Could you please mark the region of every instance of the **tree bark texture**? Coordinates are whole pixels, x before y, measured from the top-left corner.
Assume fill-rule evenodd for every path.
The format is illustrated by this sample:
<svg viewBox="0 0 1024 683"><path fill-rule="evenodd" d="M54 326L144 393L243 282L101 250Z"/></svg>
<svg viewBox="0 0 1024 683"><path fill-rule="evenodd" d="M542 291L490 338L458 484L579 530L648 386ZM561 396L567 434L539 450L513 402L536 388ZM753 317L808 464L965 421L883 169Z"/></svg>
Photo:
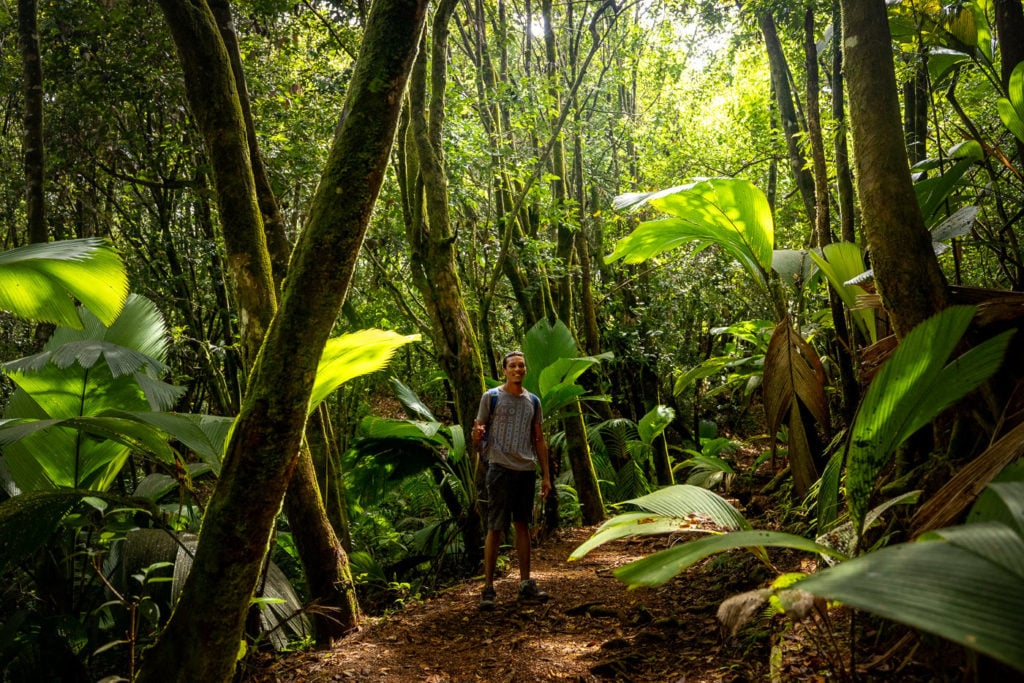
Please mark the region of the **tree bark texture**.
<svg viewBox="0 0 1024 683"><path fill-rule="evenodd" d="M809 221L813 224L815 213L814 192L814 181L797 144L798 137L801 132L797 115L793 102L793 96L789 78L789 71L773 17L768 11L758 15L758 20L765 43L774 88L787 148L790 166L794 182L800 192Z"/></svg>
<svg viewBox="0 0 1024 683"><path fill-rule="evenodd" d="M228 272L235 293L241 331L243 367L252 368L276 307L271 269L256 192L249 152L249 144L235 77L227 50L212 12L204 0L160 0L160 5L175 43L183 69L187 98L209 151L223 236L239 247L227 253Z"/></svg>
<svg viewBox="0 0 1024 683"><path fill-rule="evenodd" d="M885 0L843 0L843 46L847 77L859 199L876 283L897 337L902 338L916 325L944 308L947 302L946 284L935 255L913 188L903 139L900 111Z"/></svg>
<svg viewBox="0 0 1024 683"><path fill-rule="evenodd" d="M448 377L454 396L456 420L466 434L470 433L481 395L486 388L478 342L462 293L455 252L455 238L449 216L447 174L443 150L443 138L449 23L457 3L453 0L442 0L433 16L429 40L424 37L424 48L429 44L429 59L425 48L419 55L413 68L409 93L409 115L412 144L406 151L414 150L416 159L408 168L417 174L405 177L410 211L407 217L407 232L411 246L414 281L421 294L432 321L433 339L439 365ZM463 529L465 548L472 562L481 559L483 545L482 524L475 506L471 503L464 511Z"/></svg>
<svg viewBox="0 0 1024 683"><path fill-rule="evenodd" d="M273 289L264 289L269 283L263 278L252 280L250 292L237 294L238 299L247 298L260 324L245 326L242 331L242 347L248 349L246 369L250 370L263 337L247 339L247 335L263 335L277 310L276 296L285 275L289 255L283 229L283 221L258 149L239 50L228 5L221 0L214 0L210 7L228 62L210 69L198 64L184 64L185 77L198 72L229 71L244 121L245 148L237 144L238 134L222 135L218 129L202 130L212 159L220 159L224 168L241 169L251 163L254 182L251 188L256 194L260 213L237 218L231 230L224 229L224 242L229 262L248 262L254 253L253 245L268 244L275 256L271 257ZM358 623L359 616L346 555L323 509L323 502L314 476L297 476L289 485L288 516L304 520L293 525L293 533L303 566L313 577L334 576L329 580L310 581L311 599L325 609L335 610L330 619L317 618L316 637L318 644L328 644ZM201 126L218 120L216 109L227 111L233 108L230 89L207 89L200 83L190 93L202 93L201 97L192 97L191 105ZM223 188L218 175L215 179L219 202L249 209L254 205L239 197L224 200L223 195L244 189L239 184ZM175 35L196 41L214 38L212 28L192 25L181 29ZM312 469L308 447L300 451L301 473ZM182 59L198 54L190 50L181 50ZM269 217L273 223L269 227L263 220ZM211 50L216 59L222 53ZM269 229L269 240L265 237L264 229Z"/></svg>
<svg viewBox="0 0 1024 683"><path fill-rule="evenodd" d="M318 362L350 285L360 247L384 177L409 71L417 50L425 20L426 0L378 0L372 7L362 47L324 172L312 203L308 224L295 250L281 302L256 363L239 419L228 443L222 473L206 514L193 566L177 606L161 636L145 658L138 679L141 683L177 681L228 681L232 677L245 616L298 453Z"/></svg>
<svg viewBox="0 0 1024 683"><path fill-rule="evenodd" d="M18 0L18 31L22 65L24 106L23 115L23 158L25 183L26 217L29 241L35 243L47 242L49 238L46 222L44 195L44 175L45 171L43 129L43 82L37 22L38 5L37 0Z"/></svg>

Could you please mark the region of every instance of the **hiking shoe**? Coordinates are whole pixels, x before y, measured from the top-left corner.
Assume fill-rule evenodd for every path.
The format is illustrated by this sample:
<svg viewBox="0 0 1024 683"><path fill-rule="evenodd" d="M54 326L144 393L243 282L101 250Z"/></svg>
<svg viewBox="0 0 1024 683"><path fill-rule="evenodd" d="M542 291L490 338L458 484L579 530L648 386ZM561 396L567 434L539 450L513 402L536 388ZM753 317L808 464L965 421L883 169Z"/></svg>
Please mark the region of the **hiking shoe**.
<svg viewBox="0 0 1024 683"><path fill-rule="evenodd" d="M488 585L483 588L478 608L481 611L492 611L495 609L496 599L496 592L493 586Z"/></svg>
<svg viewBox="0 0 1024 683"><path fill-rule="evenodd" d="M532 579L528 579L521 582L518 593L518 601L546 602L549 598L549 594L538 588L536 581Z"/></svg>

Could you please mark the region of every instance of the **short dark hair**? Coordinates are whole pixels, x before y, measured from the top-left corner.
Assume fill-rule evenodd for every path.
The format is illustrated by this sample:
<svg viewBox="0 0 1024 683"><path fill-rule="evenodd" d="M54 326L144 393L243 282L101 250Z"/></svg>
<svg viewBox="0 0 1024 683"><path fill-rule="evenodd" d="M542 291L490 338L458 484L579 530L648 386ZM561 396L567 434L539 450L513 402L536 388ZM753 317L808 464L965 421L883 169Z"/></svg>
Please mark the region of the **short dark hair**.
<svg viewBox="0 0 1024 683"><path fill-rule="evenodd" d="M508 360L513 357L523 357L525 363L525 357L522 351L516 350L508 352L504 356L502 362L502 367L503 369L507 367Z"/></svg>

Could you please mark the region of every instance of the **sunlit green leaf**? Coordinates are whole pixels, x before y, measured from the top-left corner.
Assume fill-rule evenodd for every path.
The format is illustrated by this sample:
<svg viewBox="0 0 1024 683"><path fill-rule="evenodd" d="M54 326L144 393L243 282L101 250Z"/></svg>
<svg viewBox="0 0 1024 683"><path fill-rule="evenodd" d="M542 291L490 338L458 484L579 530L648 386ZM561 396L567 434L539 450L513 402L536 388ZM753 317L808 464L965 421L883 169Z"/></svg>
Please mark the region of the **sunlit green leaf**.
<svg viewBox="0 0 1024 683"><path fill-rule="evenodd" d="M101 320L108 324L116 318L128 294L127 276L121 259L109 243L101 239L89 238L41 244L33 244L0 253L0 308L29 319L77 328L82 326L73 297L80 301Z"/></svg>
<svg viewBox="0 0 1024 683"><path fill-rule="evenodd" d="M387 366L397 349L407 344L421 339L419 335L401 335L395 332L373 329L367 329L328 340L321 357L309 407L310 412L340 385L354 378L377 371Z"/></svg>

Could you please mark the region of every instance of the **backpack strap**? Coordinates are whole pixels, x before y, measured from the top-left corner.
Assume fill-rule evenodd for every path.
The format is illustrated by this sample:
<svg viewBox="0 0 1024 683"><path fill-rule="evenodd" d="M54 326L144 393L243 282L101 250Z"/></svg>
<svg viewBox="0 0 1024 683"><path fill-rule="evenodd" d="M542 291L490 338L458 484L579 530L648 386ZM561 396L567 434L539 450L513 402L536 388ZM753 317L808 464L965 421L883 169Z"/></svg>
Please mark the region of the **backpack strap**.
<svg viewBox="0 0 1024 683"><path fill-rule="evenodd" d="M498 397L498 388L497 387L490 389L486 392L490 398L489 416L493 416L494 411L497 403Z"/></svg>

